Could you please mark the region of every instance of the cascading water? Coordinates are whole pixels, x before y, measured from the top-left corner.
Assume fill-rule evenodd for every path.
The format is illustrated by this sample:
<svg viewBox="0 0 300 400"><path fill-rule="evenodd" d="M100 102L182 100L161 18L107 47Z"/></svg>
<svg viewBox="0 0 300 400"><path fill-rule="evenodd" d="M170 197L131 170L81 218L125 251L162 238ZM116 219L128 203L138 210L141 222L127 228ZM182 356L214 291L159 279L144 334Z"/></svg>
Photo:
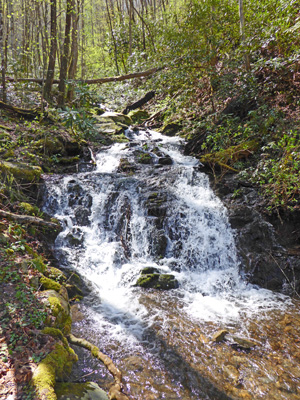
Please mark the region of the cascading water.
<svg viewBox="0 0 300 400"><path fill-rule="evenodd" d="M62 266L80 273L90 288L90 293L82 301L80 307L86 318L86 324L75 323L74 329L82 336L92 338L93 342L115 359L124 372L127 389L135 399L170 399L283 398L274 378L266 390L253 382L245 385L236 366L224 376L222 366L229 355L229 345L219 353L208 339L215 330L225 327L241 334L256 336L252 326L262 325L261 318L292 306L285 297L246 284L240 276L234 240L234 234L229 225L225 208L210 188L208 178L198 171L197 159L180 154L181 139L164 137L156 132L127 132L130 143L114 145L98 154L96 170L62 177L51 177L46 181L47 192L44 209L62 221L63 229L56 240L55 253ZM161 291L138 288L134 285L144 267L153 267L165 274L172 274L180 284L177 289ZM105 374L92 360L84 358L77 373L76 379L94 370L94 377L104 386L109 384ZM254 357L255 363L243 366L246 371L252 371L258 360ZM273 397L264 397L271 392Z"/></svg>

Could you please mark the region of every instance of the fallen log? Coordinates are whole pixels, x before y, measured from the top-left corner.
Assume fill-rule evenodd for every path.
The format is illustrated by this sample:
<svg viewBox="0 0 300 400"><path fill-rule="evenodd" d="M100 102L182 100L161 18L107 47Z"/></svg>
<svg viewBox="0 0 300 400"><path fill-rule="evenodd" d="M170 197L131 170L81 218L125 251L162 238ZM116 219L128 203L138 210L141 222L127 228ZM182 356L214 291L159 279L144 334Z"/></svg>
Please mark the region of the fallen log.
<svg viewBox="0 0 300 400"><path fill-rule="evenodd" d="M15 214L13 213L0 210L0 217L1 217L23 224L30 224L42 227L44 227L56 230L60 230L61 228L60 224L52 222L46 221L40 218L32 216Z"/></svg>
<svg viewBox="0 0 300 400"><path fill-rule="evenodd" d="M141 107L142 106L151 100L155 95L155 91L151 91L146 94L146 95L136 102L126 107L122 112L122 113L126 115L131 111Z"/></svg>
<svg viewBox="0 0 300 400"><path fill-rule="evenodd" d="M144 77L150 76L159 71L164 69L166 67L164 66L160 67L153 68L145 71L144 71L128 74L119 76L99 78L97 79L91 79L75 80L75 82L89 84L101 84L111 82L123 81L135 78ZM44 79L38 78L15 78L7 77L6 80L12 82L26 82L42 84L44 83ZM59 80L54 78L53 83L54 84L59 84Z"/></svg>
<svg viewBox="0 0 300 400"><path fill-rule="evenodd" d="M121 371L117 368L109 357L100 351L97 347L86 340L82 338L76 338L72 333L67 336L69 343L85 348L90 351L93 356L103 363L108 370L114 378L114 383L111 387L109 391L109 400L129 400L128 396L121 392L123 388L122 381L122 376Z"/></svg>
<svg viewBox="0 0 300 400"><path fill-rule="evenodd" d="M30 117L34 118L35 117L39 114L40 110L36 108L32 109L26 109L13 106L4 102L0 101L0 108L9 110L19 114L23 116Z"/></svg>

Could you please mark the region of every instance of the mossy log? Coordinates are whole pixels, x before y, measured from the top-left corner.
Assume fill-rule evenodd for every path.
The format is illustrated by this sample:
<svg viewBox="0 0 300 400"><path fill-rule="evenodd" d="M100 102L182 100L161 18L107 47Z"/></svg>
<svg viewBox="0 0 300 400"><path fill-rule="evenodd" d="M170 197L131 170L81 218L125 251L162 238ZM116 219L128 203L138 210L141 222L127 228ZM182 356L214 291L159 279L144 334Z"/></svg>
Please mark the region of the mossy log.
<svg viewBox="0 0 300 400"><path fill-rule="evenodd" d="M31 109L26 109L13 106L4 102L0 101L0 108L9 110L14 112L18 114L26 117L30 117L34 118L35 117L42 111L37 108Z"/></svg>
<svg viewBox="0 0 300 400"><path fill-rule="evenodd" d="M109 391L109 400L129 400L128 396L121 392L123 388L122 381L122 375L121 371L117 368L109 357L100 351L97 347L86 340L81 338L78 338L71 334L67 336L69 343L85 348L90 351L92 355L104 364L113 377L115 382Z"/></svg>
<svg viewBox="0 0 300 400"><path fill-rule="evenodd" d="M37 217L32 216L15 214L13 213L0 210L0 217L6 218L6 219L15 221L15 222L23 224L30 224L38 226L52 229L56 230L60 230L62 228L61 227L59 223L49 222Z"/></svg>

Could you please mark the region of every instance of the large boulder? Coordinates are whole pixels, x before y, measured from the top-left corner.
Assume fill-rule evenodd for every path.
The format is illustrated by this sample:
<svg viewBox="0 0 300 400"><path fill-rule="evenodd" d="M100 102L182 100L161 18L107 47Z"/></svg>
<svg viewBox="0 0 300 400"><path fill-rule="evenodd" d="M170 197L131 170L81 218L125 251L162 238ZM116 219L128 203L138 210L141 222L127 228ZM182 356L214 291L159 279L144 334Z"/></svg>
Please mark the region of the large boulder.
<svg viewBox="0 0 300 400"><path fill-rule="evenodd" d="M264 210L264 204L263 199L254 187L248 183L238 179L237 175L228 175L217 187L217 192L227 206L229 211L229 220L232 227L235 231L236 243L242 272L246 274L248 281L252 283L271 290L282 291L287 294L295 294L300 292L300 254L299 247L300 235L298 227L300 222L300 213L294 212L292 216L284 215L281 217L268 215Z"/></svg>

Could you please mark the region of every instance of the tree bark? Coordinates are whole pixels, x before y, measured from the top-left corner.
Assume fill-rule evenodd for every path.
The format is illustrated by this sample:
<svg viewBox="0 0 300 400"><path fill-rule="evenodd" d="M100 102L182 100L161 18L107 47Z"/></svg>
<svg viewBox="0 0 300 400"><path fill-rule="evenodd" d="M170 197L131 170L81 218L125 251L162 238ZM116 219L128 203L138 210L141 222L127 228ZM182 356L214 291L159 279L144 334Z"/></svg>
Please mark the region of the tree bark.
<svg viewBox="0 0 300 400"><path fill-rule="evenodd" d="M61 64L59 80L59 85L58 90L59 88L58 105L60 106L64 106L65 100L65 95L66 81L68 69L70 42L71 25L72 19L72 15L74 4L74 0L67 0L67 8L66 13L65 30L63 52L61 59Z"/></svg>
<svg viewBox="0 0 300 400"><path fill-rule="evenodd" d="M3 0L0 0L0 44L1 64L1 72L2 92L2 98L3 102L6 102L6 67L4 45L6 41L5 42L4 35L4 28L3 7Z"/></svg>
<svg viewBox="0 0 300 400"><path fill-rule="evenodd" d="M72 33L71 54L71 60L68 73L68 79L70 80L74 80L76 75L78 59L78 28L80 9L80 4L79 0L77 0L77 4L76 11L75 13L75 8L72 17ZM68 91L67 98L68 101L72 101L74 96L74 85L70 84L72 85Z"/></svg>
<svg viewBox="0 0 300 400"><path fill-rule="evenodd" d="M57 7L56 0L52 0L51 3L51 43L49 59L47 74L45 83L44 88L44 98L47 100L51 99L50 98L52 85L53 83L55 68L56 59L57 45L57 15L56 17Z"/></svg>
<svg viewBox="0 0 300 400"><path fill-rule="evenodd" d="M239 10L240 26L240 30L242 42L243 44L245 41L245 22L243 4L243 0L239 0ZM247 72L250 72L251 69L250 64L250 58L248 53L244 51L245 67Z"/></svg>

